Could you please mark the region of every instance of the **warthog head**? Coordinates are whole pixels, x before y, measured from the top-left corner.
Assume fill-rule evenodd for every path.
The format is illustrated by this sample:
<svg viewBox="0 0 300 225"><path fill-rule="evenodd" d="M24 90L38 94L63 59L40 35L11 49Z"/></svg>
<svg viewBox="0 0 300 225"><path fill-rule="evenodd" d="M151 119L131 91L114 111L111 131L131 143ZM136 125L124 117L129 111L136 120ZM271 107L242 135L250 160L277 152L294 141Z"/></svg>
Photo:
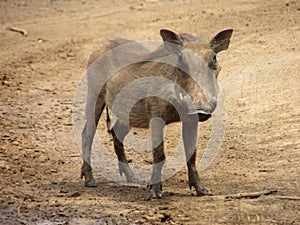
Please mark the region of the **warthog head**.
<svg viewBox="0 0 300 225"><path fill-rule="evenodd" d="M219 94L219 89L217 79L219 73L221 69L217 61L217 53L227 49L229 45L233 30L231 29L222 31L212 38L209 43L204 43L194 36L187 34L183 34L179 35L169 30L162 29L160 33L165 44L165 48L169 49L169 51L178 55L178 62L176 66L180 72L176 72L176 86L174 92L175 93L173 101L187 109L187 117L198 115L198 121L204 121L209 118L216 108Z"/></svg>

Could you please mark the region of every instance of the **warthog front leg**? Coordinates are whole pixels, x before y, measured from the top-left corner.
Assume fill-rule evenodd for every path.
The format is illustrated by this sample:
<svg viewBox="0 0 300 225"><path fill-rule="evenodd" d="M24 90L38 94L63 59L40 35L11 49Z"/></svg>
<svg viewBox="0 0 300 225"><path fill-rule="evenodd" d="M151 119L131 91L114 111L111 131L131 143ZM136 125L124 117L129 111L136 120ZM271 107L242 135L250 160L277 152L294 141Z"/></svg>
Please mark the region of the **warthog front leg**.
<svg viewBox="0 0 300 225"><path fill-rule="evenodd" d="M118 158L119 164L119 171L120 175L125 174L127 182L130 183L135 183L137 182L131 169L128 164L128 161L125 154L124 149L124 144L123 144L125 136L127 135L130 130L128 126L121 124L119 120L118 120L113 127L112 132L114 146L115 152Z"/></svg>
<svg viewBox="0 0 300 225"><path fill-rule="evenodd" d="M152 174L150 182L147 189L151 190L151 194L149 198L162 198L162 191L161 174L162 168L164 164L165 160L164 146L163 143L163 128L165 125L164 121L160 119L153 119L151 123L150 124L151 133L153 157L153 167Z"/></svg>
<svg viewBox="0 0 300 225"><path fill-rule="evenodd" d="M189 181L188 181L190 189L193 187L195 187L198 196L208 195L212 195L212 193L204 188L200 183L200 179L197 171L196 164L196 150L197 138L198 122L183 122L182 127L184 146L185 150L188 169L188 177Z"/></svg>

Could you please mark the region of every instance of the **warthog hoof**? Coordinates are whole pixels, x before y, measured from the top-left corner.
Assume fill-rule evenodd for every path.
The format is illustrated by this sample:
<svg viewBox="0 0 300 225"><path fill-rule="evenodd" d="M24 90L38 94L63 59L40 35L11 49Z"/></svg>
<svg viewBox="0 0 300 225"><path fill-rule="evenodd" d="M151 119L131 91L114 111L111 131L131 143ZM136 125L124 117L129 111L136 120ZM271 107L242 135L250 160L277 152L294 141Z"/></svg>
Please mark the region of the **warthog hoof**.
<svg viewBox="0 0 300 225"><path fill-rule="evenodd" d="M97 187L97 185L94 179L89 179L91 180L86 180L85 182L85 186L88 187Z"/></svg>
<svg viewBox="0 0 300 225"><path fill-rule="evenodd" d="M134 175L134 174L128 164L126 163L119 162L119 172L122 177L123 173L125 174L127 183L138 184L139 182L139 181Z"/></svg>
<svg viewBox="0 0 300 225"><path fill-rule="evenodd" d="M162 191L162 184L160 183L155 183L157 184L149 185L148 184L147 189L151 191L150 195L148 196L147 200L154 199L162 199L163 196Z"/></svg>
<svg viewBox="0 0 300 225"><path fill-rule="evenodd" d="M191 191L192 187L195 187L197 195L198 196L213 196L212 192L211 192L199 184L197 185L193 185L190 181L189 183L189 187Z"/></svg>
<svg viewBox="0 0 300 225"><path fill-rule="evenodd" d="M83 178L84 176L85 182L85 186L88 187L97 187L97 185L93 177L92 173L92 169L90 165L88 163L84 162L82 167L81 174L81 178Z"/></svg>
<svg viewBox="0 0 300 225"><path fill-rule="evenodd" d="M158 192L151 190L151 194L147 197L147 200L156 199L162 199L163 195L162 196L162 191L156 191Z"/></svg>
<svg viewBox="0 0 300 225"><path fill-rule="evenodd" d="M196 188L197 196L213 196L213 193L210 191L204 188L200 189L202 190L197 190Z"/></svg>

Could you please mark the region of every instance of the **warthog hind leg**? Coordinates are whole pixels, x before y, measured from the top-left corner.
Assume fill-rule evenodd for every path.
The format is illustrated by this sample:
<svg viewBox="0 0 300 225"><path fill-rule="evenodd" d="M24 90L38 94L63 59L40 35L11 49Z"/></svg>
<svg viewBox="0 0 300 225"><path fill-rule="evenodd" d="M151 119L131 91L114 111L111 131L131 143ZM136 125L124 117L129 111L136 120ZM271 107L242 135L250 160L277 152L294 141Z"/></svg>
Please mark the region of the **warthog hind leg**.
<svg viewBox="0 0 300 225"><path fill-rule="evenodd" d="M125 154L124 150L124 146L123 142L125 137L131 129L129 127L120 123L120 121L117 121L115 125L113 126L112 133L115 151L118 158L119 164L119 171L120 175L125 174L127 182L130 183L136 183L138 182L128 164L128 161Z"/></svg>
<svg viewBox="0 0 300 225"><path fill-rule="evenodd" d="M164 146L163 141L163 128L165 125L164 121L163 121L159 119L157 120L153 120L150 124L151 134L153 153L153 166L152 175L148 188L151 192L150 197L149 195L148 199L155 198L162 198L162 189L161 176L162 168L164 164L165 160Z"/></svg>

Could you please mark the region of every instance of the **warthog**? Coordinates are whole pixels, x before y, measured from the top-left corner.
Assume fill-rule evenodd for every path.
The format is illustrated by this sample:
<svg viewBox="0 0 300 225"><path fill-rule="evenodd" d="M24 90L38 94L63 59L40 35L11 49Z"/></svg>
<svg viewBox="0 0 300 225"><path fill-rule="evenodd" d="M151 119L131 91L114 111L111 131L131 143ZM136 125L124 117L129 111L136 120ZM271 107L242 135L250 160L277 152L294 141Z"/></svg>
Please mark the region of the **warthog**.
<svg viewBox="0 0 300 225"><path fill-rule="evenodd" d="M105 107L111 111L116 121L111 130L115 152L119 161L119 171L121 175L124 173L128 182L135 182L134 174L130 168L124 150L123 140L132 127L145 128L150 128L153 153L153 168L149 188L152 198L162 198L161 172L165 157L163 141L163 129L165 125L174 122L182 121L182 134L188 170L188 183L190 188L195 187L198 196L211 195L210 191L206 190L201 184L196 167L196 144L198 125L198 121L204 121L210 118L217 105L219 91L217 81L217 77L221 69L217 61L216 55L221 51L228 49L233 30L231 29L221 31L207 43L203 43L200 39L188 34L177 34L163 28L160 32L163 42L157 50L151 51L143 45L133 41L122 39L112 40L103 50L93 53L90 58L87 75L88 79L88 94L86 106L86 123L82 133L82 141L83 161L81 177L85 177L85 185L89 187L97 186L92 174L91 161L91 148L93 139L100 116ZM143 78L147 80L128 89L123 94L122 91L133 82ZM136 96L140 95L143 91L149 94L138 101L130 102ZM99 56L103 55L116 48L121 49L110 55L107 55L99 61ZM127 60L128 64L120 69L116 69L122 60ZM115 73L111 76L106 75L113 69ZM98 80L102 80L103 84L100 90Z"/></svg>

